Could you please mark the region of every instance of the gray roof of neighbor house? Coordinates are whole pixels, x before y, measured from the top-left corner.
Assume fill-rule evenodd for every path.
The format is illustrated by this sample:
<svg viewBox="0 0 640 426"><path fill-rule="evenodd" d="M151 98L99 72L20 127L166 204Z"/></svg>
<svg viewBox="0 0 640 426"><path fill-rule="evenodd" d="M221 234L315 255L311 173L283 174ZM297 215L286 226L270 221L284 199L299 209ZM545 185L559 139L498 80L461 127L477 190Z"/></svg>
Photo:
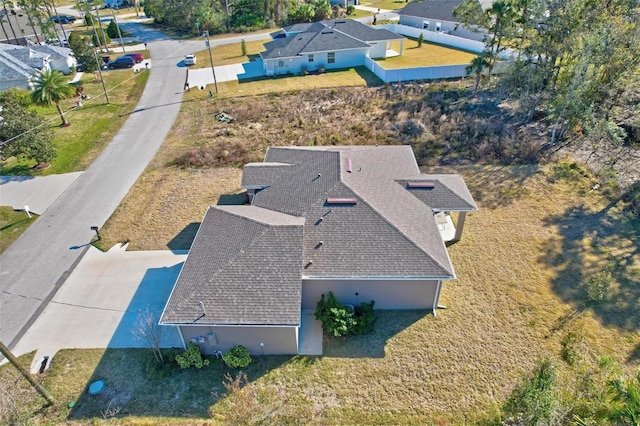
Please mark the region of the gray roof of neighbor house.
<svg viewBox="0 0 640 426"><path fill-rule="evenodd" d="M414 16L416 17L434 19L445 21L454 22L458 21L452 15L453 9L462 3L463 0L425 0L427 1L414 2L410 2L403 8L396 12L400 15Z"/></svg>
<svg viewBox="0 0 640 426"><path fill-rule="evenodd" d="M384 40L399 40L405 37L384 29L375 29L357 21L347 19L345 20L328 20L319 22L302 24L295 24L284 28L285 33L291 36L277 39L264 44L266 50L260 54L263 59L270 59L283 58L312 53L363 48L371 47L367 42L372 42Z"/></svg>
<svg viewBox="0 0 640 426"><path fill-rule="evenodd" d="M163 324L208 324L299 325L300 317L302 244L304 219L250 206L211 206L205 216L161 318ZM201 316L203 312L201 301L207 315Z"/></svg>
<svg viewBox="0 0 640 426"><path fill-rule="evenodd" d="M32 77L33 68L19 61L16 61L14 57L6 54L7 53L0 49L0 81L6 81L27 80Z"/></svg>

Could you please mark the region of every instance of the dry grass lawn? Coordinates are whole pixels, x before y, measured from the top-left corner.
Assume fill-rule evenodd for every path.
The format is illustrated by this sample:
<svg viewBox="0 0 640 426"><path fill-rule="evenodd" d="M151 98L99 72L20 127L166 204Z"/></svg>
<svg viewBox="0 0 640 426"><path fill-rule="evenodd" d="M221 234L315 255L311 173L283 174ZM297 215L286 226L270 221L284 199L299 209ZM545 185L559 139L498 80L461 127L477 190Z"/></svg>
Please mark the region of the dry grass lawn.
<svg viewBox="0 0 640 426"><path fill-rule="evenodd" d="M469 64L477 54L436 44L425 42L419 47L416 39L406 39L403 43L403 51L402 55L389 58L376 60L381 66L387 69L393 69L435 66L465 64ZM400 42L392 42L392 49L400 53Z"/></svg>
<svg viewBox="0 0 640 426"><path fill-rule="evenodd" d="M541 357L551 356L558 369L560 386L571 386L572 369L560 359L561 341L569 331L578 333L585 363L575 369L588 367L604 356L612 357L627 376L640 367L640 318L638 311L640 260L637 244L638 224L625 217L617 204L611 204L598 192L589 190L592 183L588 177L568 176L554 165L533 166L460 166L455 169L464 176L481 210L468 216L463 239L449 249L459 279L445 284L441 302L448 306L435 317L424 311L378 312L375 332L369 335L325 341L324 357L259 357L247 371L250 381L249 388L258 394L298 396L295 402L287 398L280 409L306 414L305 424L475 424L494 417L514 387ZM115 424L226 424L222 416L211 421L208 411L224 412L229 401L220 401L210 392L220 392L225 368L210 368L200 372L185 372L156 382L145 378L138 351L106 351L66 351L55 357L53 370L44 377L62 403L50 414L63 422L70 413L72 424L101 417L110 401L121 410ZM165 179L156 179L162 158L135 188L140 197L153 179L153 193L144 194L142 199L161 198L160 206L180 205L193 211L193 217L200 217L207 202L198 200L199 195L219 192L240 174L234 169L193 173L173 168L164 169ZM599 271L607 261L617 261L614 282L604 302L596 308L586 308L581 295L588 277ZM97 378L104 378L112 389L104 398L88 398L84 387ZM147 222L147 232L163 238L156 222ZM125 203L111 220L130 214L131 206ZM162 214L166 221L181 221L166 210ZM73 410L61 406L71 400L79 402ZM574 220L576 210L581 212L580 220Z"/></svg>
<svg viewBox="0 0 640 426"><path fill-rule="evenodd" d="M459 164L450 169L422 167L425 172L457 171L462 174L481 210L468 216L462 240L448 248L458 279L444 284L441 303L447 306L435 317L424 311L378 312L374 334L324 342L324 357L258 357L248 370L248 391L272 396L281 411L299 413L299 422L311 424L464 424L492 420L523 375L531 371L538 360L550 355L558 369L559 394L572 394L579 370L593 368L605 356L616 362L622 375L629 376L640 368L640 234L638 219L625 215L620 204L591 189L596 180L579 167L556 163L544 165L502 166ZM212 101L192 90L171 133L158 154L102 230L102 247L107 248L117 242L130 241L130 249L187 249L209 204L240 202L241 164L261 160L268 145L349 144L392 143L416 130L407 126L411 119L428 110L424 100L433 93L411 88L384 88L343 88L241 97L221 96ZM111 399L121 410L115 424L224 424L232 400L218 400L225 369L211 368L201 372L182 372L163 380L146 379L139 351L65 351L55 357L53 370L44 377L61 402L58 407L35 415L35 423L83 423L102 418ZM561 359L561 343L568 333L576 333L583 362L572 368ZM608 266L612 272L610 284L597 304L590 295L589 280ZM84 387L97 377L110 383L111 393L100 400L87 397ZM214 165L200 168L176 165L182 159L199 160L200 149ZM224 109L237 120L229 125L215 121L212 116ZM422 115L426 133L438 139L437 127L428 127L428 115ZM436 113L434 120L449 129L449 117ZM432 164L435 160L418 156L420 164ZM72 411L65 406L70 400L79 402ZM433 96L444 96L442 85Z"/></svg>

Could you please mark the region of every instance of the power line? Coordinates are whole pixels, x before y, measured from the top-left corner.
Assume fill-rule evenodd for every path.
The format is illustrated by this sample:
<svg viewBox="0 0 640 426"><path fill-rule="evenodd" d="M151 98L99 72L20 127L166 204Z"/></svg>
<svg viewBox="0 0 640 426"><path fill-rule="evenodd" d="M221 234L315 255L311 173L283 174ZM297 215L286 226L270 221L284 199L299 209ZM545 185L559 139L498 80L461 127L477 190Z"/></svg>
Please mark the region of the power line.
<svg viewBox="0 0 640 426"><path fill-rule="evenodd" d="M80 308L99 311L113 312L124 313L137 314L143 312L142 310L135 310L135 311L124 309L106 308L94 306L90 306L52 300L47 301L46 299L14 293L2 289L2 293L4 293L16 297L18 297L30 300L34 300L42 302L46 302L46 304L55 304L60 305ZM160 313L163 311L148 311L151 313Z"/></svg>
<svg viewBox="0 0 640 426"><path fill-rule="evenodd" d="M47 126L58 120L57 116L46 121L39 125L27 130L22 133L4 141L0 141L0 146L2 146L18 139L25 135L42 127ZM157 60L157 64L161 64L164 62L169 60L174 55L184 51L188 48L184 46L176 50L169 55ZM136 78L141 74L139 73L129 78L124 80L118 84L107 89L106 92L108 93L131 80ZM74 112L78 111L78 108L74 107L69 107L64 113L69 113L73 116ZM88 99L87 104L103 95L99 94ZM198 37L195 41L203 40L203 37ZM150 69L142 69L143 72L148 72Z"/></svg>

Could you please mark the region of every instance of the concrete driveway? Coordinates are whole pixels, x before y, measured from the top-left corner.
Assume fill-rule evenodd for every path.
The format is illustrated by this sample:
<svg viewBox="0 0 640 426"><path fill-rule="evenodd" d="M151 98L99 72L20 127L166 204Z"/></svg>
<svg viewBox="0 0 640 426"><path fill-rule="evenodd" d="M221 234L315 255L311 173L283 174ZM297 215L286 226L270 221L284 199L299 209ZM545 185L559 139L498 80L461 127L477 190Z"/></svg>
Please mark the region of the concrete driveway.
<svg viewBox="0 0 640 426"><path fill-rule="evenodd" d="M10 206L16 210L22 210L25 206L29 206L30 211L41 216L47 208L79 177L82 172L73 173L61 174L37 177L27 176L0 176L0 206Z"/></svg>
<svg viewBox="0 0 640 426"><path fill-rule="evenodd" d="M43 356L53 357L58 350L66 348L115 348L148 347L145 343L136 339L132 333L140 313L151 312L157 320L160 316L187 254L168 251L125 251L125 247L116 246L106 253L88 245L84 256L63 286L47 305L42 313L14 348L15 355L21 355L37 349L32 366L33 372L38 370ZM161 346L166 347L183 347L176 328L164 327Z"/></svg>

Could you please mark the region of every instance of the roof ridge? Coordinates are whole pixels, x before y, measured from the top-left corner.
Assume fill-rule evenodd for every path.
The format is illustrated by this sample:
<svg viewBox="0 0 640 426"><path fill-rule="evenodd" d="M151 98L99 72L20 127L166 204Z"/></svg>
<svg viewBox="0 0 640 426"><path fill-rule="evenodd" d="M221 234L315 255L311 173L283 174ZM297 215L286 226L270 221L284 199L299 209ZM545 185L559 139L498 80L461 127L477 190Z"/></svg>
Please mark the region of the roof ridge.
<svg viewBox="0 0 640 426"><path fill-rule="evenodd" d="M456 274L452 271L454 270L450 271L445 267L431 255L427 252L421 247L411 238L404 232L399 228L392 222L388 220L386 216L380 212L377 208L367 201L365 197L360 194L354 189L350 186L343 182L342 183L349 189L355 193L362 201L365 204L371 208L384 222L388 224L393 228L406 240L423 253L437 265L439 266L441 270L448 274L453 273L454 276ZM427 205L423 203L425 206Z"/></svg>

